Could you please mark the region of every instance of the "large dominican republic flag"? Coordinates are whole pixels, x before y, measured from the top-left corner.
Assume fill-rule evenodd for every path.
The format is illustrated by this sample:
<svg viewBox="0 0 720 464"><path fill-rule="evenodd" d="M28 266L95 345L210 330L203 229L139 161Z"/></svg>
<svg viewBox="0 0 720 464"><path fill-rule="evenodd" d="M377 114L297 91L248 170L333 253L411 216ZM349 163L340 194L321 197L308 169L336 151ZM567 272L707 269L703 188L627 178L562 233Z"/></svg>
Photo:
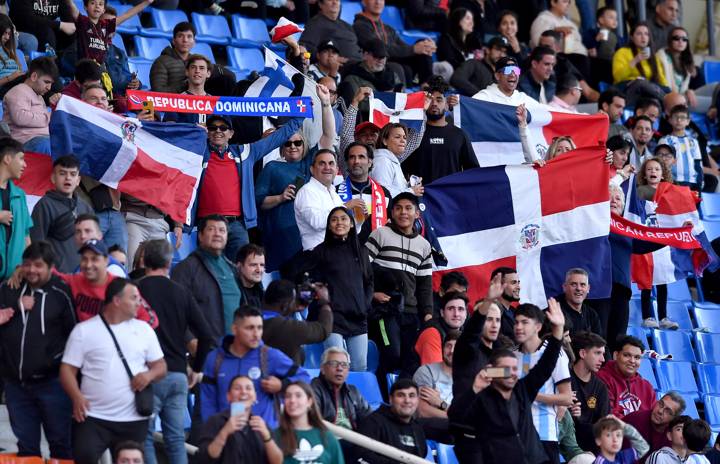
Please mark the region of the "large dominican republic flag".
<svg viewBox="0 0 720 464"><path fill-rule="evenodd" d="M74 154L80 161L82 174L87 175L110 187L133 196L156 207L179 222L184 223L190 221L190 212L202 170L203 156L207 146L207 134L202 128L191 124L167 124L152 122L142 122L133 118L126 118L92 106L73 98L65 96L61 98L51 118L50 127L53 160L66 154Z"/></svg>
<svg viewBox="0 0 720 464"><path fill-rule="evenodd" d="M480 165L484 167L500 165L521 164L524 160L516 114L516 107L507 105L482 101L467 97L460 97L460 104L454 108L454 124L467 132ZM607 138L609 122L607 116L599 114L591 115L551 111L546 106L539 105L528 108L528 141L530 148L536 152L539 157L543 158L554 137L571 135L577 147L589 147L603 145Z"/></svg>
<svg viewBox="0 0 720 464"><path fill-rule="evenodd" d="M425 221L448 261L447 265L433 274L434 285L438 285L442 274L454 270L465 273L470 283L469 290L471 299L485 297L491 272L502 265L517 268L521 282L521 301L546 307L548 298L560 294L566 271L574 267L582 267L590 273L591 298L608 297L611 287L611 262L608 238L610 219L608 184L609 172L603 147L579 149L560 156L540 168L524 165L502 166L473 169L443 178L427 186L423 200Z"/></svg>
<svg viewBox="0 0 720 464"><path fill-rule="evenodd" d="M25 152L25 161L27 165L22 176L15 184L25 191L28 209L31 213L35 205L44 194L49 190L54 189L54 186L51 181L52 167L52 160L50 156L46 154L29 152Z"/></svg>
<svg viewBox="0 0 720 464"><path fill-rule="evenodd" d="M382 128L389 123L402 123L411 128L418 130L420 129L425 116L424 107L425 96L424 92L416 92L408 94L403 93L381 92L373 92L373 97L370 101L370 121Z"/></svg>

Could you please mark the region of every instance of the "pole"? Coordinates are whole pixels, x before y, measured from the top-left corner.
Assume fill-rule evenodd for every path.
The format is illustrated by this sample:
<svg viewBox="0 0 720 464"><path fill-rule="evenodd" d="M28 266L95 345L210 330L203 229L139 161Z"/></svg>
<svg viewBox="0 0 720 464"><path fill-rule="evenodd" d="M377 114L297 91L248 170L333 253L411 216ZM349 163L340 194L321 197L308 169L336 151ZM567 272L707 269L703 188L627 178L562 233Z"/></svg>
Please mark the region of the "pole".
<svg viewBox="0 0 720 464"><path fill-rule="evenodd" d="M390 458L401 463L414 464L428 464L427 460L398 449L353 431L336 425L327 421L322 421L328 430L336 436L356 445L365 448L370 449L374 452Z"/></svg>
<svg viewBox="0 0 720 464"><path fill-rule="evenodd" d="M646 6L645 0L636 0L637 12L639 21L647 21Z"/></svg>
<svg viewBox="0 0 720 464"><path fill-rule="evenodd" d="M624 30L625 23L624 16L624 4L623 0L614 0L614 6L617 13L617 20L618 24L616 30L617 37L622 39L625 35Z"/></svg>
<svg viewBox="0 0 720 464"><path fill-rule="evenodd" d="M716 51L714 20L714 0L706 0L706 5L707 27L708 38L709 54L712 56L716 56L717 49Z"/></svg>

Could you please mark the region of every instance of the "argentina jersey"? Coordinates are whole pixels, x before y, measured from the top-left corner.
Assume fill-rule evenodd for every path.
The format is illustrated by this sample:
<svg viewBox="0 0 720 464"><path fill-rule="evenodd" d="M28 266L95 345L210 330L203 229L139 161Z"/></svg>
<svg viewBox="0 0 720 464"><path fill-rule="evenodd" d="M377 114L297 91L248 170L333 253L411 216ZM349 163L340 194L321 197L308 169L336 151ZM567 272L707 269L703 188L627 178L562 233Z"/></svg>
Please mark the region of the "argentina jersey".
<svg viewBox="0 0 720 464"><path fill-rule="evenodd" d="M659 143L667 144L675 148L676 154L675 163L672 167L673 180L676 182L689 183L696 183L698 174L695 169L695 161L702 159L698 141L688 135L682 136L667 135L661 138Z"/></svg>
<svg viewBox="0 0 720 464"><path fill-rule="evenodd" d="M558 441L558 421L555 406L545 404L535 400L532 405L532 410L533 422L537 431L541 441ZM539 391L539 394L543 394L550 395L558 393L556 386L561 383L570 381L569 360L564 351L560 349L560 355L552 374ZM525 353L518 351L515 353L519 363L519 378L523 378L537 363L544 352L548 342L543 342L540 348L534 353Z"/></svg>

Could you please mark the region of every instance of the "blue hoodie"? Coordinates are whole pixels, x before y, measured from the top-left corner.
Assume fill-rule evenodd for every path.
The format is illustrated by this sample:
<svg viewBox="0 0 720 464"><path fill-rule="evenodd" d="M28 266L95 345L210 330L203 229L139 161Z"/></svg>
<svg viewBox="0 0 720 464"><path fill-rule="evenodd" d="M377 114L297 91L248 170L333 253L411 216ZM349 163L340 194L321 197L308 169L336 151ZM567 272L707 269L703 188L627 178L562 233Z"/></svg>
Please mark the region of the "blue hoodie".
<svg viewBox="0 0 720 464"><path fill-rule="evenodd" d="M252 413L262 417L270 429L277 427L278 419L275 413L273 396L262 390L260 383L263 377L274 376L279 378L285 384L292 381L303 381L310 384L310 376L303 368L293 364L292 360L279 350L267 346L267 372L261 372L260 365L261 350L264 345L261 341L259 348L252 349L240 358L232 354L229 349L234 339L233 335L228 335L223 338L221 347L215 349L207 356L203 370L204 377L201 386L201 413L203 422L207 421L209 417L230 407L226 397L230 382L236 375L248 375L253 381L257 396L257 400L252 409ZM222 356L222 360L215 376L216 366L216 359L218 355Z"/></svg>

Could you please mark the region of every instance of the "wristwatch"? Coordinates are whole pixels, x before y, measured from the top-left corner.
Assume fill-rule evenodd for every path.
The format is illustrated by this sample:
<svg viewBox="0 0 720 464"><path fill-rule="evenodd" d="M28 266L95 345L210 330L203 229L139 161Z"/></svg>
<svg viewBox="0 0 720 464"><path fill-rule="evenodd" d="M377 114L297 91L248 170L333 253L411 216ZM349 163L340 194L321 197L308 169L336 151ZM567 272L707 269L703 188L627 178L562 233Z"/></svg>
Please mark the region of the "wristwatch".
<svg viewBox="0 0 720 464"><path fill-rule="evenodd" d="M443 411L447 410L448 406L449 405L445 402L447 401L442 401L441 406L440 404L440 409Z"/></svg>

